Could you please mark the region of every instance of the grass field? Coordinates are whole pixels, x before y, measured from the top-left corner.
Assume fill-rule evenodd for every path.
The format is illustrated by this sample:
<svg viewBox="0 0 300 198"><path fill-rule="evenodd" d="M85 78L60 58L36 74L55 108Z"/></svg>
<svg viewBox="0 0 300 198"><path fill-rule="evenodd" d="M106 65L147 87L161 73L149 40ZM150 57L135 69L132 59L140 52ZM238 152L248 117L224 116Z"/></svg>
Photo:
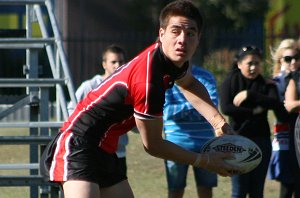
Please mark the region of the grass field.
<svg viewBox="0 0 300 198"><path fill-rule="evenodd" d="M129 181L136 197L139 198L162 198L167 197L167 192L165 174L163 160L155 158L149 155L144 150L139 135L129 132L129 139L130 142L127 148L128 172ZM0 145L0 163L28 163L28 146L15 146ZM29 198L29 188L25 187L0 187L0 197L3 198L13 198L11 197ZM214 189L214 198L229 198L231 187L229 178L219 177L218 187ZM279 186L277 182L273 181L267 180L265 190L265 198L274 198L278 197ZM196 197L195 184L190 170L188 178L188 183L185 194L185 198L191 198ZM19 174L28 174L28 172L23 170L14 171L12 170L1 170L0 175ZM8 135L1 131L0 135Z"/></svg>
<svg viewBox="0 0 300 198"><path fill-rule="evenodd" d="M139 198L163 198L167 197L167 191L165 173L164 167L163 160L155 158L149 155L144 151L140 138L138 134L129 133L129 138L130 142L127 148L128 149L128 153L127 157L128 161L128 173L129 181L136 197ZM215 198L227 198L231 197L231 185L229 177L218 177L218 187L214 189L213 193ZM274 198L279 197L279 183L274 181L266 180L265 193L265 198ZM197 197L193 175L190 169L189 173L184 197L189 198Z"/></svg>

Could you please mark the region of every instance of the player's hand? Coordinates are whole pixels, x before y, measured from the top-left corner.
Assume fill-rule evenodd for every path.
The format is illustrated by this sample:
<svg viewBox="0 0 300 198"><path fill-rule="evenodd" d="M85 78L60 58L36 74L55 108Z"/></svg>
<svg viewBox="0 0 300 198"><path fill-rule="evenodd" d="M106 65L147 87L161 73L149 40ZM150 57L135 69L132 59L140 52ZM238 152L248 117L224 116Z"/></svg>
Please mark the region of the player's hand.
<svg viewBox="0 0 300 198"><path fill-rule="evenodd" d="M215 130L215 133L218 138L219 136L227 134L228 135L237 135L237 131L236 133L228 123L224 123L223 126Z"/></svg>
<svg viewBox="0 0 300 198"><path fill-rule="evenodd" d="M203 159L203 164L204 162L203 168L213 172L215 172L220 175L225 177L227 176L231 176L234 174L236 174L241 173L241 172L238 167L234 166L229 164L224 161L226 159L230 159L234 158L233 154L231 153L213 152L209 153L204 153L203 152L202 157L206 159Z"/></svg>
<svg viewBox="0 0 300 198"><path fill-rule="evenodd" d="M246 100L247 96L247 90L244 90L240 92L234 97L233 104L238 107L239 106L240 106L242 102Z"/></svg>

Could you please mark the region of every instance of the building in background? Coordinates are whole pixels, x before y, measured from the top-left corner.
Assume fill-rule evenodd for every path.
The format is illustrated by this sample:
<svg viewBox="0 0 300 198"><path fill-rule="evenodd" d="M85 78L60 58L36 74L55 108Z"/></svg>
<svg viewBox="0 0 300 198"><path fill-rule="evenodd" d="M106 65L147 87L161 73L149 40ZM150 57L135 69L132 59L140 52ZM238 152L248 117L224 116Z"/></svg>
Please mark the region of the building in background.
<svg viewBox="0 0 300 198"><path fill-rule="evenodd" d="M171 0L133 0L129 1L121 0L108 1L90 0L50 0L54 3L55 12L60 28L75 86L76 88L83 81L92 77L95 73L99 73L99 68L101 53L106 46L112 43L120 44L127 52L127 59L131 59L138 52L156 40L158 23L157 19L160 8ZM195 56L195 63L201 65L205 60L203 54L214 52L220 54L220 60L215 60L217 56L211 56L211 63L212 67L219 66L216 72L223 72L225 55L222 53L237 49L242 45L253 44L265 50L265 55L269 53L268 49L276 43L277 38L280 40L285 37L289 37L298 38L300 26L300 18L296 16L300 9L300 1L296 0L270 0L270 10L264 21L261 19L250 22L249 25L241 30L211 29L208 23L202 37L201 46ZM2 33L7 35L7 31L17 33L23 36L25 27L25 9L18 6L4 6L0 5L0 38ZM0 76L5 76L7 72L17 71L11 68L17 68L24 59L24 55L20 55L20 62L16 55L13 61L8 55L1 54L0 57ZM33 31L33 35L39 35L40 32L37 26ZM48 64L41 59L41 65ZM43 71L46 76L48 71ZM20 72L19 76L23 76Z"/></svg>
<svg viewBox="0 0 300 198"><path fill-rule="evenodd" d="M57 16L65 43L66 51L69 57L69 62L76 86L81 82L92 77L95 73L99 73L99 66L101 63L101 54L105 47L113 43L115 43L126 49L127 54L127 59L131 59L138 52L156 40L156 35L154 31L154 23L151 16L145 13L139 16L135 16L133 15L136 10L133 5L123 0L106 1L92 0L83 1L81 0L57 0L55 5ZM136 24L143 24L147 25L147 28L139 28ZM135 10L134 13L130 10Z"/></svg>

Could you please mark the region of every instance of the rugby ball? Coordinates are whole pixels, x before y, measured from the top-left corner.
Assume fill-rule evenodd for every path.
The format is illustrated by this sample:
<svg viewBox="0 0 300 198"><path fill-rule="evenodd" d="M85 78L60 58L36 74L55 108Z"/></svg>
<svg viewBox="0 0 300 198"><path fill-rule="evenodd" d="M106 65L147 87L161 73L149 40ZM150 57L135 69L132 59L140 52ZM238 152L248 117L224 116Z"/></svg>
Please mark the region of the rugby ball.
<svg viewBox="0 0 300 198"><path fill-rule="evenodd" d="M230 152L234 154L234 159L226 159L225 162L236 166L240 168L241 172L241 174L247 173L251 171L259 165L262 159L262 154L261 150L257 145L256 143L249 139L243 136L237 135L221 135L223 136L216 137L207 142L202 148L201 151L203 153L208 152Z"/></svg>

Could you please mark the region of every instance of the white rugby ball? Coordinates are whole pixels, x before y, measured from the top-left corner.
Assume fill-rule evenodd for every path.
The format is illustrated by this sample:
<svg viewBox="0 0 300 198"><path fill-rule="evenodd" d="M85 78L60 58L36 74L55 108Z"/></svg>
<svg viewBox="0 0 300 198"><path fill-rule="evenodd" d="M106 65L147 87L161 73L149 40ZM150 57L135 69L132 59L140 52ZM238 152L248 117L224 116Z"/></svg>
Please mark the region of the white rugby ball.
<svg viewBox="0 0 300 198"><path fill-rule="evenodd" d="M237 135L221 135L223 136L216 137L206 143L202 148L201 152L230 152L234 154L235 159L229 159L223 160L227 163L234 165L240 168L242 174L247 173L251 171L259 165L262 159L262 154L261 150L257 145L256 143L249 139L243 136Z"/></svg>

